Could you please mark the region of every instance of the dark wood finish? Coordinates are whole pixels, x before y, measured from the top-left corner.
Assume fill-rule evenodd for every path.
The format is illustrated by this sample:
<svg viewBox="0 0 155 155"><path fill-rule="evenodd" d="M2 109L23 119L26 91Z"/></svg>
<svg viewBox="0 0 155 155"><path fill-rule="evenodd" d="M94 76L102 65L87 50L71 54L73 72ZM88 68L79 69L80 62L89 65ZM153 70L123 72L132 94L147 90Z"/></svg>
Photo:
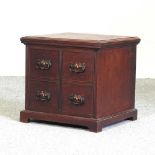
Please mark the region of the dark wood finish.
<svg viewBox="0 0 155 155"><path fill-rule="evenodd" d="M102 131L102 128L114 123L119 122L123 120L129 119L134 121L137 116L137 111L136 109L132 109L130 110L124 111L113 115L96 119L94 118L81 117L75 116L65 115L53 113L46 113L31 111L27 110L21 111L20 116L20 121L26 123L27 123L32 120L40 120L56 122L61 123L71 124L75 125L79 125L88 127L90 131L94 132L98 132Z"/></svg>
<svg viewBox="0 0 155 155"><path fill-rule="evenodd" d="M134 108L135 80L136 58L136 51L135 46L131 45L129 46L112 48L108 49L104 49L97 53L97 60L96 67L98 71L96 78L97 84L96 92L97 90L96 113L96 118L110 115L114 113L120 112L125 110Z"/></svg>
<svg viewBox="0 0 155 155"><path fill-rule="evenodd" d="M64 114L81 116L90 117L93 115L93 87L90 85L84 85L68 84L63 84L62 89L62 113ZM84 99L84 103L80 105L76 105L71 102L70 102L69 98L71 94L76 94L82 96Z"/></svg>
<svg viewBox="0 0 155 155"><path fill-rule="evenodd" d="M58 105L57 107L58 99L58 84L56 83L41 81L31 81L30 84L28 94L28 108L26 108L33 111L46 112L57 112L58 110ZM45 92L45 91L49 93L50 95L51 96L49 100L46 100L42 101L37 95L38 92L42 92L40 91L44 92Z"/></svg>
<svg viewBox="0 0 155 155"><path fill-rule="evenodd" d="M94 54L95 56L94 50L80 49L70 48L72 49L62 49L63 51L63 65L62 78L66 81L71 80L80 81L91 82L93 81L94 71ZM84 63L85 65L85 70L82 72L78 72L80 73L70 71L70 67L69 69L70 64L77 64L79 63Z"/></svg>
<svg viewBox="0 0 155 155"><path fill-rule="evenodd" d="M102 131L102 127L127 119L132 120L137 120L137 111L134 106L135 94L135 82L136 60L136 45L139 43L140 39L136 37L108 36L102 35L79 34L68 33L60 34L37 36L22 37L21 40L26 46L26 87L25 110L20 113L20 122L27 122L31 120L42 120L63 123L86 126L90 131L97 132Z"/></svg>
<svg viewBox="0 0 155 155"><path fill-rule="evenodd" d="M110 35L106 35L88 34L70 33L64 33L60 34L43 35L39 36L29 36L23 37L21 38L21 42L26 44L29 45L39 44L40 45L50 45L59 46L80 47L95 48L99 48L115 46L119 46L131 44L135 44L139 43L140 39L137 37L118 36Z"/></svg>
<svg viewBox="0 0 155 155"><path fill-rule="evenodd" d="M58 50L52 48L51 50L39 49L37 49L29 48L28 52L30 52L30 74L31 78L36 79L36 78L45 79L53 80L58 79L59 74L58 73L58 65L59 63ZM50 65L49 69L40 69L38 63L37 65L38 61L42 61L40 60L47 60L51 62L51 67Z"/></svg>

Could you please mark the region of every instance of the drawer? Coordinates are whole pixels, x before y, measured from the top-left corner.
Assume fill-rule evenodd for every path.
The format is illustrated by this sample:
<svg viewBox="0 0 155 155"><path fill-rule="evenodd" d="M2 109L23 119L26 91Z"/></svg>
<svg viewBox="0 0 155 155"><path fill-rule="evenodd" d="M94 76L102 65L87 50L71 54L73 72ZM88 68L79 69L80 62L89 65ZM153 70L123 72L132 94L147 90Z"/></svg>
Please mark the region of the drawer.
<svg viewBox="0 0 155 155"><path fill-rule="evenodd" d="M41 112L56 112L58 109L58 88L57 84L48 82L30 82L28 90L28 97L27 97L29 101L28 102L28 110L36 111Z"/></svg>
<svg viewBox="0 0 155 155"><path fill-rule="evenodd" d="M67 80L68 81L78 81L91 82L93 80L94 70L94 54L93 50L75 49L65 49L63 52L63 70L62 75L63 79Z"/></svg>
<svg viewBox="0 0 155 155"><path fill-rule="evenodd" d="M62 88L62 97L63 101L62 106L62 113L65 114L69 115L84 116L88 117L92 116L93 112L93 88L92 86L78 85L70 85L64 84Z"/></svg>
<svg viewBox="0 0 155 155"><path fill-rule="evenodd" d="M49 79L53 80L58 79L58 62L59 58L58 55L58 51L55 49L48 50L40 49L29 49L30 61L30 77L32 78Z"/></svg>

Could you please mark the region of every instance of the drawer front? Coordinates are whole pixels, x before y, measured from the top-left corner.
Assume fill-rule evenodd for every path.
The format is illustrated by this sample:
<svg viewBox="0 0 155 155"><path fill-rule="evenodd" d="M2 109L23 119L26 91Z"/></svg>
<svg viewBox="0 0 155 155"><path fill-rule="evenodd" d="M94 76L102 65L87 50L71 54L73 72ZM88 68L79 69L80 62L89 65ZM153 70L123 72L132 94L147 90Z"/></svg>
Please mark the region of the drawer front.
<svg viewBox="0 0 155 155"><path fill-rule="evenodd" d="M28 97L27 95L28 101L28 110L36 111L41 112L57 112L58 108L58 88L57 84L52 83L48 82L30 82L28 90Z"/></svg>
<svg viewBox="0 0 155 155"><path fill-rule="evenodd" d="M40 49L31 49L29 50L30 60L30 77L32 78L49 79L53 80L57 79L59 74L58 73L58 58L58 51L55 49L48 50Z"/></svg>
<svg viewBox="0 0 155 155"><path fill-rule="evenodd" d="M62 113L64 114L71 115L82 116L91 117L93 113L93 91L92 86L76 85L70 85L64 84L62 88L62 97L63 101L62 106Z"/></svg>
<svg viewBox="0 0 155 155"><path fill-rule="evenodd" d="M68 81L78 81L91 82L93 80L94 70L94 54L93 50L74 49L65 49L63 52L63 71L62 75L63 79L67 80Z"/></svg>

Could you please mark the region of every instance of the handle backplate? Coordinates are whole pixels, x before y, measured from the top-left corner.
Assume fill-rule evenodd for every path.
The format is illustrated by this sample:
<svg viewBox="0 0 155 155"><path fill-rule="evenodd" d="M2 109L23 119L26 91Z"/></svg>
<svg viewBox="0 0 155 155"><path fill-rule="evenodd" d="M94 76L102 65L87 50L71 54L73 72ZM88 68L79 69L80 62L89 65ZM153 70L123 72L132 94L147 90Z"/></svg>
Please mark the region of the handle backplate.
<svg viewBox="0 0 155 155"><path fill-rule="evenodd" d="M72 94L69 96L69 100L71 104L76 105L80 105L84 104L84 102L85 98L83 96L75 94Z"/></svg>
<svg viewBox="0 0 155 155"><path fill-rule="evenodd" d="M45 59L37 59L36 64L36 68L42 70L49 70L51 68L52 64L51 60Z"/></svg>
<svg viewBox="0 0 155 155"><path fill-rule="evenodd" d="M70 72L80 73L84 72L86 67L85 64L86 63L73 63L75 64L70 64L69 67Z"/></svg>
<svg viewBox="0 0 155 155"><path fill-rule="evenodd" d="M42 101L50 101L51 99L51 93L46 91L40 90L42 91L38 90L36 93L36 99Z"/></svg>

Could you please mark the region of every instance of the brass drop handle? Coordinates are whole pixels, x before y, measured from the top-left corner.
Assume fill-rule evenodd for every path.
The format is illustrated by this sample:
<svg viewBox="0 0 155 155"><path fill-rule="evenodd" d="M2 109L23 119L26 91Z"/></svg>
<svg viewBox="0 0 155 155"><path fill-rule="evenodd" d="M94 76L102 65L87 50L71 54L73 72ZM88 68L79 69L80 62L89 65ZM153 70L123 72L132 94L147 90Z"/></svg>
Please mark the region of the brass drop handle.
<svg viewBox="0 0 155 155"><path fill-rule="evenodd" d="M36 64L36 68L42 70L46 70L51 69L49 68L53 65L52 64L51 60L43 59L37 59Z"/></svg>
<svg viewBox="0 0 155 155"><path fill-rule="evenodd" d="M79 105L84 104L84 102L85 98L83 96L75 94L71 94L69 97L69 100L71 104L75 105Z"/></svg>
<svg viewBox="0 0 155 155"><path fill-rule="evenodd" d="M69 67L70 72L80 73L84 72L86 67L85 64L86 63L73 63L75 64L70 64Z"/></svg>
<svg viewBox="0 0 155 155"><path fill-rule="evenodd" d="M46 91L40 90L42 91L38 90L36 93L36 99L42 101L49 101L51 98L51 93Z"/></svg>

